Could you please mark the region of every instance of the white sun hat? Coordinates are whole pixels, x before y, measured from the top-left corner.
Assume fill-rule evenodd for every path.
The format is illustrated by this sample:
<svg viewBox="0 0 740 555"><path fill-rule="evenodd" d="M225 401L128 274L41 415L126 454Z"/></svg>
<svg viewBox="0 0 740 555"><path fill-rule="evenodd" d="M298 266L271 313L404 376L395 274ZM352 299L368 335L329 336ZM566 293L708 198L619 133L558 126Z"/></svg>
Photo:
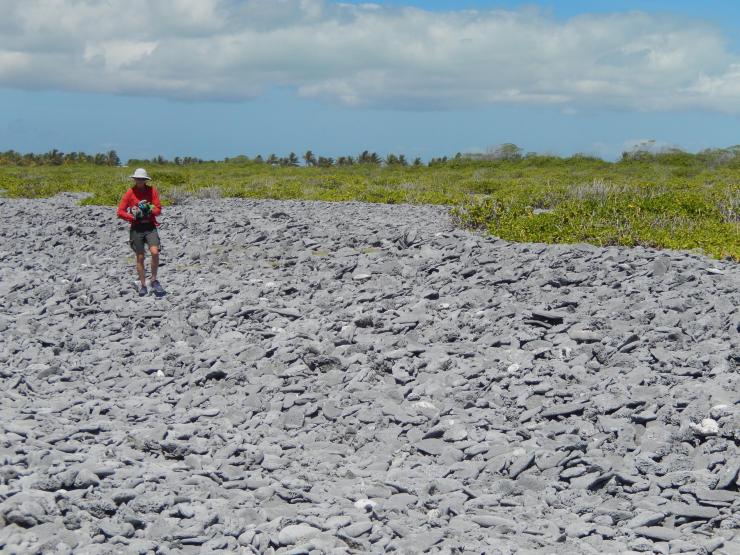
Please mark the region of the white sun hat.
<svg viewBox="0 0 740 555"><path fill-rule="evenodd" d="M130 178L137 179L142 179L149 180L151 179L148 175L146 170L143 168L137 168L134 172L130 177Z"/></svg>

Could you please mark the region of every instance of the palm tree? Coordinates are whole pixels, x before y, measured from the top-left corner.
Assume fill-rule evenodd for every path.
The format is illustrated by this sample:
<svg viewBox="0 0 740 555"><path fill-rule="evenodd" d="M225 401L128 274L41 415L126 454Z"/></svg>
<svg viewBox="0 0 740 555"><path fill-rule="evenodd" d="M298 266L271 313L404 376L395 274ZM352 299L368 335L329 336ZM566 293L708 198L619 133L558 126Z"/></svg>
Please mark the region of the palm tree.
<svg viewBox="0 0 740 555"><path fill-rule="evenodd" d="M369 151L365 150L358 157L357 162L361 164L372 164L377 165L381 164L382 160L378 154L374 152L370 153Z"/></svg>
<svg viewBox="0 0 740 555"><path fill-rule="evenodd" d="M62 165L63 159L64 154L56 149L54 149L48 153L48 159L51 165Z"/></svg>
<svg viewBox="0 0 740 555"><path fill-rule="evenodd" d="M316 158L312 151L308 150L303 156L306 166L315 166L317 162Z"/></svg>
<svg viewBox="0 0 740 555"><path fill-rule="evenodd" d="M107 160L107 165L112 166L116 166L120 165L120 159L117 154L115 150L111 150L106 154Z"/></svg>

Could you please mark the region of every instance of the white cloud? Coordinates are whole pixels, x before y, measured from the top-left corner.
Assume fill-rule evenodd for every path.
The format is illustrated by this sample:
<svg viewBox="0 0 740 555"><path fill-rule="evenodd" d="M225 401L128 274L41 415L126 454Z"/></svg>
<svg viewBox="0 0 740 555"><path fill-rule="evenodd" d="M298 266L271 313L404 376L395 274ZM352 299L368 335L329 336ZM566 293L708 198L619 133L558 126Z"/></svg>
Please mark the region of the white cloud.
<svg viewBox="0 0 740 555"><path fill-rule="evenodd" d="M706 23L638 12L579 16L563 22L535 10L513 11L504 10L432 12L411 8L390 8L372 4L353 5L317 0L71 0L0 0L0 87L47 88L161 96L178 99L251 99L272 86L293 87L300 95L340 102L352 106L377 106L416 109L448 109L498 103L557 105L567 110L585 107L611 107L636 110L705 109L740 114L740 57L728 51L720 31Z"/></svg>
<svg viewBox="0 0 740 555"><path fill-rule="evenodd" d="M740 63L732 63L723 74L715 75L706 75L702 74L693 85L687 88L686 92L698 100L711 102L719 109L732 113L739 113L738 106L740 102Z"/></svg>
<svg viewBox="0 0 740 555"><path fill-rule="evenodd" d="M91 44L86 45L83 55L83 60L89 64L94 63L96 59L106 65L108 70L115 71L128 68L134 69L136 64L150 56L158 44L154 42L123 40L114 40Z"/></svg>

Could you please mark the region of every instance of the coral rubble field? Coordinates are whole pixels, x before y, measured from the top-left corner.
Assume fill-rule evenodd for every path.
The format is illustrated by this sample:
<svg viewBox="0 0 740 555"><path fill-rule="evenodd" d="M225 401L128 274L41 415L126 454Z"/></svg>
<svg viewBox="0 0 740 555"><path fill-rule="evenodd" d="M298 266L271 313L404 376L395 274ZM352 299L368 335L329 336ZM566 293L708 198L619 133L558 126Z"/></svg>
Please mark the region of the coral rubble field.
<svg viewBox="0 0 740 555"><path fill-rule="evenodd" d="M127 228L110 207L80 206L71 194L45 199L0 199L0 384L0 550L4 553L629 553L740 553L738 366L740 362L740 265L684 252L577 245L515 244L454 228L446 207L285 201L208 200L165 207L161 226L164 296L137 296Z"/></svg>

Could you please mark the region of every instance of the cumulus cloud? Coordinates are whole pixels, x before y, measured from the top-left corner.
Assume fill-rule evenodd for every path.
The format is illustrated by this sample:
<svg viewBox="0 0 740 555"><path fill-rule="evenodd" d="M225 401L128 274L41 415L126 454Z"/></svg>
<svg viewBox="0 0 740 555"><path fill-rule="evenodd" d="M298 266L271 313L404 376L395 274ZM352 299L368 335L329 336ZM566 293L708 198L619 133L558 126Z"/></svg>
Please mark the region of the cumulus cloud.
<svg viewBox="0 0 740 555"><path fill-rule="evenodd" d="M578 16L562 22L536 10L508 11L504 10L432 12L413 8L393 8L370 4L352 5L320 0L79 0L0 0L0 87L77 90L198 100L249 100L273 86L287 87L306 97L327 99L348 105L416 109L453 109L500 103L554 105L566 110L591 106L641 110L708 109L740 114L740 57L727 50L723 35L712 25L677 17L637 12Z"/></svg>

